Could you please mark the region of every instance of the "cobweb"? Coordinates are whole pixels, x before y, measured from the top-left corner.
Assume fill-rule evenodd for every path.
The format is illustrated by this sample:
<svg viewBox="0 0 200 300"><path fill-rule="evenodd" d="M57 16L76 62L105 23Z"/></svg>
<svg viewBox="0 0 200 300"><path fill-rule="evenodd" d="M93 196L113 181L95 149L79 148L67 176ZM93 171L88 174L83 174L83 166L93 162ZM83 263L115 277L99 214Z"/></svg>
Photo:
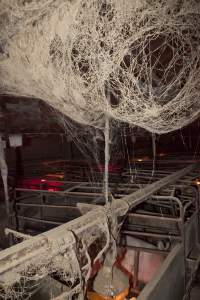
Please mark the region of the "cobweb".
<svg viewBox="0 0 200 300"><path fill-rule="evenodd" d="M7 234L13 233L16 240L27 240L28 243L23 253L19 253L19 257L15 254L10 254L8 248L7 260L4 265L7 271L0 274L0 299L30 299L32 295L41 287L46 277L49 276L49 285L51 276L65 285L63 295L59 295L58 299L72 299L73 295L82 295L83 300L88 280L90 276L92 266L106 251L110 243L109 231L106 217L100 211L96 213L102 217L96 217L93 222L92 227L88 221L88 225L82 224L83 226L72 225L73 230L70 229L70 225L65 228L66 224L62 226L64 232L60 229L61 236L57 232L57 236L53 238L44 233L36 237L36 238L7 229ZM90 250L96 244L98 244L98 251ZM78 232L82 232L83 230L84 234L81 239ZM52 299L57 298L52 289ZM51 291L50 285L48 290ZM16 262L20 259L20 263Z"/></svg>
<svg viewBox="0 0 200 300"><path fill-rule="evenodd" d="M111 152L109 145L113 139L111 123L125 122L132 126L139 126L151 132L161 134L183 127L199 116L200 108L199 94L200 90L199 64L200 50L200 1L176 0L58 0L0 0L0 93L41 99L73 121L65 124L72 136L85 150L99 164L96 145L105 139L105 195L108 199L108 164ZM73 291L73 285L76 281L88 276L90 269L87 265L85 274L79 267L76 255L78 249L67 249L63 252L55 254L50 242L39 259L21 265L21 269L15 273L11 281L5 280L0 289L0 296L13 299L31 296L31 287L36 288L39 281L46 276L57 272L65 282L71 282L69 289ZM85 126L87 135L83 135L80 129L75 135L76 122ZM93 232L94 241L100 237L102 223ZM88 249L90 245L86 245L84 256L90 260ZM89 233L82 239L87 244ZM67 259L64 255L65 251L71 255ZM107 220L104 225L104 235L107 228ZM107 245L110 237L106 231ZM108 249L102 244L101 251ZM88 134L92 142L88 142Z"/></svg>
<svg viewBox="0 0 200 300"><path fill-rule="evenodd" d="M163 133L185 126L199 115L200 106L199 95L199 55L200 9L198 1L177 0L173 1L159 0L155 1L143 0L134 1L130 0L76 0L72 1L0 0L1 10L1 52L0 71L1 77L0 84L1 92L38 98L42 99L72 119L82 124L97 125L105 114L112 118L142 127L152 132Z"/></svg>

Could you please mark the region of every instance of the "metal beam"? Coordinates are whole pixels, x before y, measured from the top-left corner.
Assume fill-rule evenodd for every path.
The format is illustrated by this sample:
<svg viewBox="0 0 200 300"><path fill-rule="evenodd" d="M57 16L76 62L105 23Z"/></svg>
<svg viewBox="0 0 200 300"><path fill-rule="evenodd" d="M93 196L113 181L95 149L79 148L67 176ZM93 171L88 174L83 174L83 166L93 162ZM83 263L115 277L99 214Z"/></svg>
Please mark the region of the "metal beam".
<svg viewBox="0 0 200 300"><path fill-rule="evenodd" d="M157 191L174 182L178 180L182 177L196 169L199 165L199 163L195 164L193 164L186 167L180 170L165 177L160 180L153 183L145 186L144 188L137 190L137 191L122 198L113 202L113 208L116 209L118 214L120 214L120 208L121 210L120 203L122 201L128 205L129 209L131 209L135 207L145 201ZM124 207L121 208L124 209Z"/></svg>
<svg viewBox="0 0 200 300"><path fill-rule="evenodd" d="M107 221L106 215L103 208L99 209L90 212L85 215L80 217L65 224L59 226L53 229L24 241L0 252L0 281L2 280L2 276L7 272L25 263L33 263L34 258L36 260L35 263L37 263L37 257L42 253L52 251L49 247L49 242L51 243L55 242L55 244L51 246L54 247L53 251L53 255L63 252L64 253L67 248L71 247L76 244L76 239L74 238L74 234L81 239L85 233L86 236L93 228L99 225L101 227L105 226L105 231L109 229L106 227Z"/></svg>

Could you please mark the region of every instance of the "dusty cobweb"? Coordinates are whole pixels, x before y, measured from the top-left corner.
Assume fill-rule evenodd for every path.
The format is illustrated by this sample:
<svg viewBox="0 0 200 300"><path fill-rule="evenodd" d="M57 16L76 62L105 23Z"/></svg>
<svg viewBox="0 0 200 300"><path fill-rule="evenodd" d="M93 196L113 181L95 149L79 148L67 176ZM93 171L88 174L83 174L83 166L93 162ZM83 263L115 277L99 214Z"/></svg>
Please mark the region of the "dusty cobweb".
<svg viewBox="0 0 200 300"><path fill-rule="evenodd" d="M110 120L122 121L132 126L136 125L144 128L153 133L165 133L185 126L199 116L200 109L199 92L200 94L199 59L200 5L198 1L178 0L174 1L160 0L153 1L147 0L65 0L0 0L0 89L1 93L27 97L41 99L77 123L92 127L102 140L100 131L104 132L103 137L106 141L105 146L106 175L109 158L109 144L112 139L109 129ZM52 261L51 255L33 265L24 266L20 272L20 290L18 294L12 284L5 285L2 294L12 298L17 295L20 300L21 295L26 293L26 285L23 278L27 277L28 289L31 282L38 276L42 278L59 270L61 276L67 280L67 274L72 274L74 278L79 277L79 269L73 274L72 270L61 269L63 257L58 254L57 259ZM108 186L108 177L105 176L105 186ZM27 297L31 294L29 290Z"/></svg>
<svg viewBox="0 0 200 300"><path fill-rule="evenodd" d="M3 25L1 29L1 57L0 68L1 76L0 87L2 92L39 98L45 101L79 123L94 125L106 114L112 118L145 128L152 132L162 133L177 129L186 125L198 116L200 107L199 96L199 6L198 1L138 1L124 0L114 1L109 0L71 1L11 1L1 1L1 18Z"/></svg>

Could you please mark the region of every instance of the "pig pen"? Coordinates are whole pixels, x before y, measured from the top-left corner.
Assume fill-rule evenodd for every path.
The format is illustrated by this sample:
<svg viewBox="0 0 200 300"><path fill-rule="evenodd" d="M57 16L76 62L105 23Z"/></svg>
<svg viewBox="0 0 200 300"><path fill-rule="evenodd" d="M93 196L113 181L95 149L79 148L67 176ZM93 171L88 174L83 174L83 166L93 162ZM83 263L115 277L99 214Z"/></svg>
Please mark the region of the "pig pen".
<svg viewBox="0 0 200 300"><path fill-rule="evenodd" d="M133 281L133 284L135 284L135 291L139 294L136 296L133 292L131 298L123 298L123 300L127 299L148 300L170 300L174 299L178 300L182 300L184 295L184 273L185 275L183 248L181 244L177 244L167 255L159 254L153 251L148 253L143 251L140 252L140 262L138 268L138 281ZM49 285L58 295L65 290L65 287L53 279L49 277L45 281L44 285L37 293L33 295L32 300L48 300L51 298ZM126 267L130 272L132 266L134 270L134 259L132 260L130 259L136 256L137 251L131 250L127 250L124 260L122 264L124 267L124 271ZM132 271L133 279L134 277L134 271ZM105 298L106 300L111 298ZM114 297L110 299L115 299ZM127 264L130 262L130 265Z"/></svg>
<svg viewBox="0 0 200 300"><path fill-rule="evenodd" d="M181 300L184 295L184 282L185 272L184 261L183 248L181 244L177 244L172 250L165 259L160 267L157 271L153 279L149 281L137 298L137 300L173 300L171 299Z"/></svg>

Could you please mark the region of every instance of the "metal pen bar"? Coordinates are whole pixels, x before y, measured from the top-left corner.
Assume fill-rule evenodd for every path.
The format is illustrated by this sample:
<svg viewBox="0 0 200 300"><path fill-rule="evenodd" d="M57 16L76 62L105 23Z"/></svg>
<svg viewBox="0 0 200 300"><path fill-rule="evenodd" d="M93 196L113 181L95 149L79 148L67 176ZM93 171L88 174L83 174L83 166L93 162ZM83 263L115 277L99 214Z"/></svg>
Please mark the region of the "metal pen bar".
<svg viewBox="0 0 200 300"><path fill-rule="evenodd" d="M61 225L64 223L60 222L52 221L36 218L34 218L22 216L19 215L18 218L22 220L29 221L37 223L41 223L53 225Z"/></svg>
<svg viewBox="0 0 200 300"><path fill-rule="evenodd" d="M192 171L200 165L198 164L193 164L189 166L163 178L162 179L151 184L145 187L141 190L139 190L134 193L124 197L123 200L128 203L129 207L132 208L136 206L141 203L157 191L164 187L164 186L168 185L174 181L176 181L182 177L186 174Z"/></svg>
<svg viewBox="0 0 200 300"><path fill-rule="evenodd" d="M67 209L71 211L78 212L79 212L79 209L76 207L71 206L67 205L62 205L48 204L44 204L28 203L16 203L16 206L32 207L38 207L53 208Z"/></svg>

